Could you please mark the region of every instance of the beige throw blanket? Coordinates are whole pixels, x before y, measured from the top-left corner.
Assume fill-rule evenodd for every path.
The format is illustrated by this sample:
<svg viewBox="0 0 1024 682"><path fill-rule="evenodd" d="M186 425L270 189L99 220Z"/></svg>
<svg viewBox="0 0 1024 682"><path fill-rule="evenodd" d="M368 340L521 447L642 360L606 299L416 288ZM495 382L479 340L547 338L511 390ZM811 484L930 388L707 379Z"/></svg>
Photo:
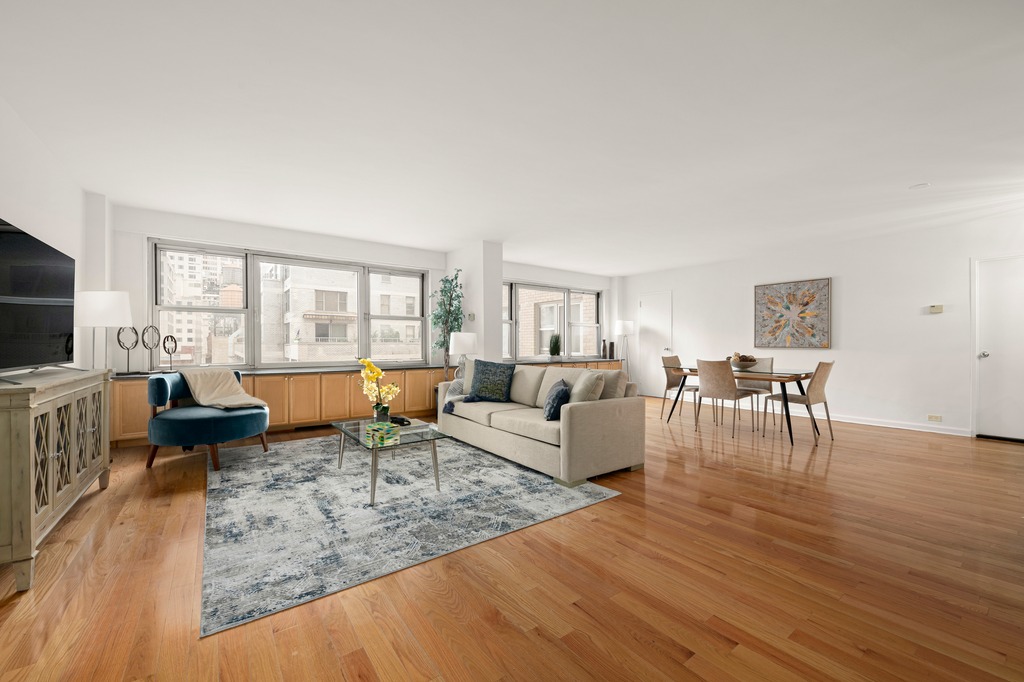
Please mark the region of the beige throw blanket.
<svg viewBox="0 0 1024 682"><path fill-rule="evenodd" d="M194 400L201 405L222 408L230 408L268 406L264 401L246 393L237 380L232 370L217 368L191 368L180 370L190 389Z"/></svg>

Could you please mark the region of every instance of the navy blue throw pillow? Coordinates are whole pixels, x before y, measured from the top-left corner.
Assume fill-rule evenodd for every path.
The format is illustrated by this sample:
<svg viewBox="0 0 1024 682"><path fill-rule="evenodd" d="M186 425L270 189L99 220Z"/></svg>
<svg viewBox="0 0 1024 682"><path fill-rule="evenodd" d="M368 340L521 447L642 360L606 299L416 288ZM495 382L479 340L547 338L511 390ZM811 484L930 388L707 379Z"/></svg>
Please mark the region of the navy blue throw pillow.
<svg viewBox="0 0 1024 682"><path fill-rule="evenodd" d="M477 360L475 363L471 389L463 402L478 402L482 401L501 402L509 402L511 383L515 365Z"/></svg>
<svg viewBox="0 0 1024 682"><path fill-rule="evenodd" d="M564 379L553 384L546 397L544 407L544 418L548 421L559 420L561 407L569 402L571 388Z"/></svg>
<svg viewBox="0 0 1024 682"><path fill-rule="evenodd" d="M442 411L446 414L454 414L454 401L447 401L444 405Z"/></svg>

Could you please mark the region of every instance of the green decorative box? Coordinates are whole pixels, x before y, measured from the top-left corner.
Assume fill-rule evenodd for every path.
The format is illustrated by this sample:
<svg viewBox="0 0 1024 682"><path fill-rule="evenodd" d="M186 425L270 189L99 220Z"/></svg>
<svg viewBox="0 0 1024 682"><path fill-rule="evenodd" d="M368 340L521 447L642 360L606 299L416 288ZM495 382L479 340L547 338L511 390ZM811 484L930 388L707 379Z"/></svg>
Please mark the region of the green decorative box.
<svg viewBox="0 0 1024 682"><path fill-rule="evenodd" d="M368 446L375 446L380 447L394 445L399 443L400 435L400 426L387 422L375 422L366 426L366 431L364 435L364 444Z"/></svg>

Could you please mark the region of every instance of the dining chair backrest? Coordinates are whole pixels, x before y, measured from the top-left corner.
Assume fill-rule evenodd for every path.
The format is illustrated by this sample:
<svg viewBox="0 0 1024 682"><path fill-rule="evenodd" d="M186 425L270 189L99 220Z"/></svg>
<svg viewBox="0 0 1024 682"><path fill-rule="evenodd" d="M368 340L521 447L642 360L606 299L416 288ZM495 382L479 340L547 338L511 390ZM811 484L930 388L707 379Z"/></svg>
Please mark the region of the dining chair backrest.
<svg viewBox="0 0 1024 682"><path fill-rule="evenodd" d="M662 362L666 377L666 385L665 390L678 387L684 377L682 375L673 373L670 368L677 368L681 367L681 362L678 356L673 355L671 356L662 356Z"/></svg>
<svg viewBox="0 0 1024 682"><path fill-rule="evenodd" d="M807 391L808 401L812 404L826 402L825 393L825 386L835 361L829 362L825 362L821 361L818 365L813 375L808 384Z"/></svg>
<svg viewBox="0 0 1024 682"><path fill-rule="evenodd" d="M736 380L730 362L726 360L703 360L697 359L698 377L700 381L700 396L704 398L735 400L737 392Z"/></svg>
<svg viewBox="0 0 1024 682"><path fill-rule="evenodd" d="M755 364L748 369L753 372L765 372L770 373L773 371L774 357L760 357L756 359ZM754 389L762 389L770 385L763 381L738 379L737 386L741 388Z"/></svg>

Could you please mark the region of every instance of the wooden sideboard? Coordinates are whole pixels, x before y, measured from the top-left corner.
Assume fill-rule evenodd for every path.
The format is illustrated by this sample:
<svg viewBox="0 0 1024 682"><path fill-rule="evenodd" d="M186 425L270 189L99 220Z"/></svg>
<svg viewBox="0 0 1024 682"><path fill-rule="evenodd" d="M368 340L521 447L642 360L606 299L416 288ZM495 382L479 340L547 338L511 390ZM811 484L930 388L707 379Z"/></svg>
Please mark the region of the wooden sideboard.
<svg viewBox="0 0 1024 682"><path fill-rule="evenodd" d="M36 372L6 377L20 385L0 383L0 534L0 563L13 563L17 590L24 591L32 587L35 557L42 540L97 478L101 490L109 484L110 466L108 420L109 370L81 371L63 368L47 368Z"/></svg>
<svg viewBox="0 0 1024 682"><path fill-rule="evenodd" d="M372 405L361 390L359 372L314 372L244 375L241 382L246 391L266 401L270 409L270 430L279 430L372 416ZM110 440L115 447L142 444L147 441L150 412L147 399L147 376L118 377L113 381ZM443 368L424 368L423 369L387 370L383 381L398 383L402 390L390 406L392 414L423 416L436 412L435 388L443 379Z"/></svg>

